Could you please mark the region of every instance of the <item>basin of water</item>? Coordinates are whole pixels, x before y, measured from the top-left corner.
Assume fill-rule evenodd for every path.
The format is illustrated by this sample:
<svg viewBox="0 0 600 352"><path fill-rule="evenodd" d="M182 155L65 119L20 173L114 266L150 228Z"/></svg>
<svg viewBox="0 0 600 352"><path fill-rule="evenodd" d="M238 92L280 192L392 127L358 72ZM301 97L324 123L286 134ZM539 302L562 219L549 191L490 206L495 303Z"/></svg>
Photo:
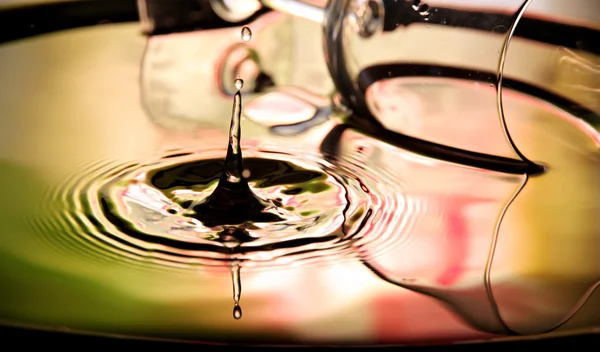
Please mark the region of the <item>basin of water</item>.
<svg viewBox="0 0 600 352"><path fill-rule="evenodd" d="M61 31L0 44L0 321L3 325L196 342L291 344L428 344L474 341L550 333L567 334L595 330L600 324L600 296L595 289L600 278L599 176L600 172L597 89L600 60L561 46L553 52L561 63L549 87L537 87L517 78L536 76L510 60L510 53L528 45L527 39L515 39L508 49L506 85L500 91L504 118L514 145L509 144L498 118L498 88L494 71L456 65L411 65L369 61L356 76L364 78L364 103L372 116L358 114L337 96L318 37L320 25L279 13L267 13L246 26L148 37L142 36L137 23L112 24ZM588 71L588 90L576 100L569 80ZM521 168L513 146L541 169ZM533 45L529 53L542 55L547 47ZM465 40L482 40L475 33L467 32ZM414 26L415 35L434 28Z"/></svg>

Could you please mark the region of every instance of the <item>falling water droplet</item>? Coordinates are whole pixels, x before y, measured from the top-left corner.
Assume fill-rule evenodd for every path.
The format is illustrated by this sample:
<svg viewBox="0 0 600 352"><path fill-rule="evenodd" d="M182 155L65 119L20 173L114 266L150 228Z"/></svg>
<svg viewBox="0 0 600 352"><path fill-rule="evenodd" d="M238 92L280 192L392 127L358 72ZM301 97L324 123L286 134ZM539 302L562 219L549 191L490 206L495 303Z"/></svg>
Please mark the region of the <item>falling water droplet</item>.
<svg viewBox="0 0 600 352"><path fill-rule="evenodd" d="M413 0L413 4L412 6L413 10L418 11L420 4L421 6L421 1L419 0Z"/></svg>
<svg viewBox="0 0 600 352"><path fill-rule="evenodd" d="M242 310L239 304L241 293L241 285L240 268L237 264L232 266L231 271L233 287L233 297L234 301L233 314L234 319L240 319L242 316Z"/></svg>
<svg viewBox="0 0 600 352"><path fill-rule="evenodd" d="M244 26L241 31L241 37L243 41L248 42L252 37L252 33L249 27L245 26Z"/></svg>
<svg viewBox="0 0 600 352"><path fill-rule="evenodd" d="M238 91L242 89L244 84L244 81L240 78L239 77L235 79L235 87L236 87Z"/></svg>
<svg viewBox="0 0 600 352"><path fill-rule="evenodd" d="M235 304L233 310L233 317L237 320L241 319L242 315L242 311L241 307L237 304Z"/></svg>

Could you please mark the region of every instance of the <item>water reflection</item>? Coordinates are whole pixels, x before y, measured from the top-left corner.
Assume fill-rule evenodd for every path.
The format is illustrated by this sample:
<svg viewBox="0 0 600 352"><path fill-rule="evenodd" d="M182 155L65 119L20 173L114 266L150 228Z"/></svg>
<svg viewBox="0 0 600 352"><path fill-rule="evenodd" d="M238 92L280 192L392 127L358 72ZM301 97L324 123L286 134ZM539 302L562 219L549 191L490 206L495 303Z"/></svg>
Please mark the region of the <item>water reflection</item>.
<svg viewBox="0 0 600 352"><path fill-rule="evenodd" d="M493 200L482 198L482 189L502 189L496 184L492 187L463 176L456 186L437 180L426 183L430 188L443 183L449 186L435 195L434 200L442 203L449 198L447 211L451 219L446 228L421 234L417 224L411 230L417 239L433 237L429 250L400 245L393 246L389 253L364 260L366 265L385 281L442 299L472 324L487 331L530 334L551 331L568 322L590 296L599 277L596 265L597 219L591 214L598 209L593 195L596 185L589 182L596 177L599 158L596 146L597 134L588 127L581 129L581 121L561 111L512 92L504 97L518 145L536 160L542 161L549 166L547 172L533 177L519 176L512 182L513 187L497 198L495 207L482 211L474 210ZM340 129L321 146L326 152L339 155L353 148L343 148L348 135L353 136L351 126ZM426 180L415 167L400 168L397 156L381 164L394 168L394 173L401 180L414 177L425 184ZM485 126L475 134L463 129L461 134L470 139L470 143L486 143L489 147L488 131ZM469 112L480 116L493 115L493 105L471 105ZM423 134L434 135L438 125L427 123L427 119L418 119ZM434 85L439 91L452 90L450 81L442 79ZM426 88L432 80L400 79ZM457 197L451 194L467 186L464 194ZM474 221L483 225L477 230L470 224ZM379 99L391 96L379 90ZM442 171L437 164L440 175L448 175L448 170ZM415 192L415 185L410 185L411 192ZM446 257L456 260L442 261ZM372 162L373 155L365 163ZM456 89L465 89L459 84Z"/></svg>
<svg viewBox="0 0 600 352"><path fill-rule="evenodd" d="M482 173L438 161L433 163L424 157L403 153L391 146L372 146L375 140L347 129L341 137L337 154L349 153L357 148L345 144L355 144L372 150L368 158L363 160L367 166L373 164L382 165L402 183L407 191L408 206L400 210L407 213L407 220L411 223L405 235L391 239L384 251L375 252L369 244L358 247L361 259L365 266L383 280L398 286L434 297L445 302L463 318L482 331L507 334L511 329L506 328L496 309L486 273L493 260L493 246L505 212L525 184L527 178L524 174L511 176L491 173Z"/></svg>

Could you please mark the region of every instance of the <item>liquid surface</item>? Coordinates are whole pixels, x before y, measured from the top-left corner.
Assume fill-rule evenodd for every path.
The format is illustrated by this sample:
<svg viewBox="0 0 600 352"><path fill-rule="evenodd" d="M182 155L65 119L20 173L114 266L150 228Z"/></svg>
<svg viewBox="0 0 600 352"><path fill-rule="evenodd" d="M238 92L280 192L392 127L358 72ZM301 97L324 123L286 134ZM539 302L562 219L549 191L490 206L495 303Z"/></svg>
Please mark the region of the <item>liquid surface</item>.
<svg viewBox="0 0 600 352"><path fill-rule="evenodd" d="M132 167L117 174L105 184L82 189L81 206L91 212L85 215L109 223L119 230L115 235L128 245L142 241L142 246L149 249L159 244L166 246L161 252L174 257L176 262L216 265L233 260L249 265L257 265L263 262L290 262L295 255L308 258L325 254L329 260L334 260L336 254L343 254L351 249L353 242L361 239L359 223L367 221L375 209L387 219L393 216L387 206L401 202L401 196L386 195L368 175L363 181L356 175L344 169L330 165L324 161L311 163L305 159L277 152L247 150L251 157L244 158L247 184L227 183L218 184L224 174L225 163L216 155L223 155L223 150L217 150L210 152L191 154L165 159L145 167ZM387 232L387 228L380 228L381 234L372 231L373 241ZM97 229L91 228L93 232L101 236ZM390 201L383 205L383 199ZM394 187L391 179L389 186Z"/></svg>
<svg viewBox="0 0 600 352"><path fill-rule="evenodd" d="M210 221L193 208L208 198L224 175L229 116L202 127L191 135L172 135L154 127L139 105L137 80L125 80L116 90L114 76L137 75L144 42L127 41L137 37L137 26L70 33L0 49L0 75L10 82L39 83L1 85L0 152L0 217L3 227L0 237L0 320L5 324L192 341L249 342L299 344L403 344L477 340L551 331L567 332L598 327L599 295L593 290L600 275L598 261L598 134L573 116L537 99L504 89L504 108L513 138L525 156L548 165L548 172L529 179L445 162L418 155L350 128L339 134L334 116L295 135L277 136L277 131L247 120L241 122L244 133L240 149L244 154L241 172L257 199L270 202L280 220L256 222L262 230L240 221ZM430 80L382 80L377 97L389 102L407 89L426 93L448 120L457 121L466 113L497 118L494 88L450 79ZM498 128L497 124L475 130L463 129L451 138L467 138L472 145L489 145L486 137ZM69 53L74 41L96 44L82 56ZM31 97L37 104L21 104L13 95ZM234 222L246 232L222 233ZM393 117L391 106L381 105L383 115ZM422 121L427 121L429 110L422 110ZM131 59L123 61L123 52L131 53ZM438 98L461 96L464 100ZM262 116L257 105L252 113ZM442 128L423 124L419 128ZM216 101L217 93L205 101Z"/></svg>

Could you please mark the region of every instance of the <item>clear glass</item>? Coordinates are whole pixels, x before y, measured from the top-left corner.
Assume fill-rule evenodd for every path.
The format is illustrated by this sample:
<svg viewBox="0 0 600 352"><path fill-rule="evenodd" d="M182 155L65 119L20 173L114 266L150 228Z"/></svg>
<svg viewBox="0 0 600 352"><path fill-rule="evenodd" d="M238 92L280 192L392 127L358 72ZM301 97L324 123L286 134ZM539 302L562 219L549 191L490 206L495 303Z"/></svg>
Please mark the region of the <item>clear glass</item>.
<svg viewBox="0 0 600 352"><path fill-rule="evenodd" d="M423 284L404 283L402 277L415 274L393 266L412 251L394 251L385 265L383 256L374 260L376 267L397 283L446 300L467 319L486 326L488 330L506 330L516 333L538 333L552 330L565 324L593 293L599 278L596 270L583 269L597 264L593 251L568 249L578 239L587 238L591 241L598 236L595 217L584 216L588 205L597 210L597 199L588 192L597 186L584 180L597 180L600 65L597 43L600 36L600 4L594 0L571 3L556 1L370 1L328 1L324 26L326 56L332 77L346 105L355 111L346 123L418 154L457 161L457 154L468 151L515 160L529 161L547 168L546 173L538 177L525 176L522 184L502 211L498 212L496 237L492 237L490 256L471 266L474 281L481 274L480 290L475 284L449 289L423 272ZM502 250L528 260L502 268L499 259L492 261L494 250ZM528 223L526 232L503 230L504 217L519 216ZM530 198L529 211L519 207ZM526 242L537 243L532 246L521 246ZM470 163L466 153L462 163ZM527 279L516 279L525 272ZM543 197L536 192L549 192Z"/></svg>
<svg viewBox="0 0 600 352"><path fill-rule="evenodd" d="M567 4L558 0L470 1L450 0L428 1L383 1L347 0L329 2L324 28L328 63L332 75L347 103L363 116L371 115L387 129L440 144L483 153L514 158L518 156L506 141L499 116L497 99L474 96L470 103L486 109L486 113L474 116L470 113L454 115L450 122L444 113L438 115L433 107L441 100L460 98L435 91L432 84L418 85L415 80L434 80L437 84L447 79L460 80L462 87L480 85L476 91L495 90L501 66L506 86L541 98L566 109L581 110L578 115L592 126L598 126L597 71L598 57L597 42L600 25L600 5L593 0ZM404 83L395 98L376 90L374 82L400 77ZM475 136L486 135L487 143L474 142ZM508 114L504 114L509 128L516 123ZM586 66L568 64L576 58ZM381 99L394 100L393 106ZM461 110L462 103L452 109ZM454 95L471 94L465 91ZM372 28L365 32L364 26Z"/></svg>

